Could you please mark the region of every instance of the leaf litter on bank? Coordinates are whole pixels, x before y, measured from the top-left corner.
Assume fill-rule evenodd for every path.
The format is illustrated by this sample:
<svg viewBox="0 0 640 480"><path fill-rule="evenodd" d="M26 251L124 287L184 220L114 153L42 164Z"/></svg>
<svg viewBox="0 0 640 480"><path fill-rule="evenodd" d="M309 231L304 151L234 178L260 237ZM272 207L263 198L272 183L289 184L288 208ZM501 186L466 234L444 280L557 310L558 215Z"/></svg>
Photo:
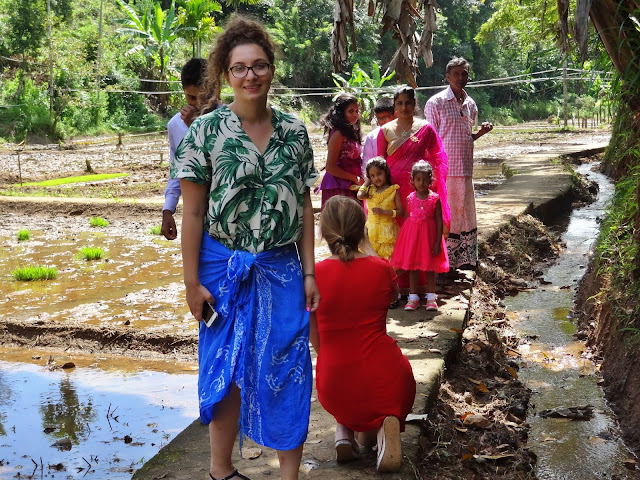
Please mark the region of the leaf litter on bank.
<svg viewBox="0 0 640 480"><path fill-rule="evenodd" d="M512 359L519 356L517 349L520 341L510 326L515 317L506 313L502 298L531 288L542 276L542 272L557 256L563 245L546 230L542 223L529 215L520 217L504 229L490 245L483 244L480 249L480 265L470 301L470 317L466 328L462 334L462 346L456 363L447 366L445 381L441 385L437 401L423 427L420 443L423 454L420 466L425 478L437 478L443 480L463 478L499 478L511 480L534 477L535 455L526 448L528 426L525 421L531 392L518 379L518 365Z"/></svg>

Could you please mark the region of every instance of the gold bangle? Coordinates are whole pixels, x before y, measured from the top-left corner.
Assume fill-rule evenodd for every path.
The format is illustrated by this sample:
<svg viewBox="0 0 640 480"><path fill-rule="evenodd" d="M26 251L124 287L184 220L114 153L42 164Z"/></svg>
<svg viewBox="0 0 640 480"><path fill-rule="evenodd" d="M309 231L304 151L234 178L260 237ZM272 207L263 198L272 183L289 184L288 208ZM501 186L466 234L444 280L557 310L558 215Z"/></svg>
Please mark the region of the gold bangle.
<svg viewBox="0 0 640 480"><path fill-rule="evenodd" d="M396 218L397 214L397 210L393 209L392 212L392 218Z"/></svg>

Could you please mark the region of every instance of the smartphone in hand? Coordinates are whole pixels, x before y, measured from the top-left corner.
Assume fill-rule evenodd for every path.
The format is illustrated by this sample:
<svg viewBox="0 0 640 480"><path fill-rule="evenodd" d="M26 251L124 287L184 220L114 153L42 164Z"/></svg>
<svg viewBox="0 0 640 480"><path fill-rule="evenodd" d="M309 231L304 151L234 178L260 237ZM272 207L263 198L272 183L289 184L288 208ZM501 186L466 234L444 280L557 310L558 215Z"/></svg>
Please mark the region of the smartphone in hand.
<svg viewBox="0 0 640 480"><path fill-rule="evenodd" d="M202 315L202 321L204 321L206 326L210 327L216 319L217 319L218 315L217 311L213 308L209 302L205 301L203 304Z"/></svg>

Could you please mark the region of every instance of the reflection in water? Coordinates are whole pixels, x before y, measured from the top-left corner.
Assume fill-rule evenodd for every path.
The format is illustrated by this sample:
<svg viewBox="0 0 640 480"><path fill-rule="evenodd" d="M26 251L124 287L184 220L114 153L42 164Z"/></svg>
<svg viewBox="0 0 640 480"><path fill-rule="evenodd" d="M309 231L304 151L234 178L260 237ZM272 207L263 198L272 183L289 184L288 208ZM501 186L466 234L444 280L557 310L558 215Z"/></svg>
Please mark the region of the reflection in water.
<svg viewBox="0 0 640 480"><path fill-rule="evenodd" d="M523 292L506 300L510 310L519 313L521 320L519 327L523 333L536 341L520 347L522 362L519 377L533 392L528 421L531 427L528 446L537 456L536 475L539 479L557 480L561 479L638 478L637 472L629 471L622 462L631 455L619 438L615 419L604 398L593 364L581 356L585 346L573 338L576 328L569 317L577 282L581 277L593 243L598 233L597 217L602 215L604 206L612 194L613 186L605 176L589 172L590 166L580 166L579 172L595 178L600 186L600 193L597 201L590 205L573 211L563 238L567 247L558 260L545 274L545 279L552 285L542 286L533 291ZM594 417L586 421L573 421L555 418L542 418L536 414L544 409L593 405Z"/></svg>
<svg viewBox="0 0 640 480"><path fill-rule="evenodd" d="M41 365L0 361L0 419L4 427L0 441L0 478L24 478L32 473L34 462L43 465L45 477L57 471L57 465L61 465L60 478L73 479L88 478L116 480L130 479L133 472L195 419L198 414L195 374L168 374L148 371L107 373L95 368L80 368L50 371L41 360ZM70 450L54 448L53 444L64 439L71 441ZM91 476L87 474L87 461L91 463Z"/></svg>
<svg viewBox="0 0 640 480"><path fill-rule="evenodd" d="M59 387L59 395L43 399L43 403L39 408L42 418L43 430L48 429L54 429L53 435L60 438L69 438L75 444L79 443L78 435L82 440L86 438L90 431L89 424L95 420L96 413L93 408L91 394L81 402L75 389L68 377L64 377L60 380Z"/></svg>
<svg viewBox="0 0 640 480"><path fill-rule="evenodd" d="M5 424L6 422L6 416L2 412L2 406L7 403L12 394L11 388L5 380L5 377L2 371L0 369L0 436L6 436Z"/></svg>

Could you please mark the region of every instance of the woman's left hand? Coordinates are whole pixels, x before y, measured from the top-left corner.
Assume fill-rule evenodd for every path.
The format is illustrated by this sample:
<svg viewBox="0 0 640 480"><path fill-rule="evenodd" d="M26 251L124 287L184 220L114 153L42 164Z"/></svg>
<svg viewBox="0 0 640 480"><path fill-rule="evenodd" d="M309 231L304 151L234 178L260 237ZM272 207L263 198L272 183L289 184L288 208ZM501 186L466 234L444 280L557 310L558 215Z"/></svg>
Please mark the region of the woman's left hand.
<svg viewBox="0 0 640 480"><path fill-rule="evenodd" d="M319 306L320 296L319 291L314 277L310 275L303 278L304 284L305 295L306 309L309 312L315 312Z"/></svg>

